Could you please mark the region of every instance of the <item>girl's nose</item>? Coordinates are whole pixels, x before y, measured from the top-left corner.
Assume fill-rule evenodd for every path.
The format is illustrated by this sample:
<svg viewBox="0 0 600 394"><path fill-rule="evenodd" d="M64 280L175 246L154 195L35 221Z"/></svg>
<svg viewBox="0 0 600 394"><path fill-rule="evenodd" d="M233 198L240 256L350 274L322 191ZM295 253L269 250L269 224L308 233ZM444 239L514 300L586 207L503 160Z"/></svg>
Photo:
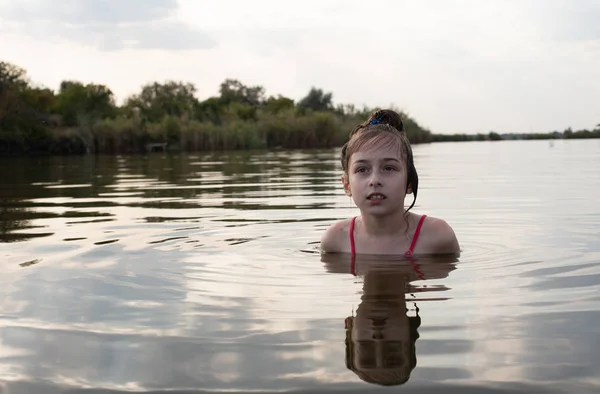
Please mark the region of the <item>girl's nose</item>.
<svg viewBox="0 0 600 394"><path fill-rule="evenodd" d="M370 179L370 186L379 186L381 185L381 181L379 176L375 173L374 172Z"/></svg>

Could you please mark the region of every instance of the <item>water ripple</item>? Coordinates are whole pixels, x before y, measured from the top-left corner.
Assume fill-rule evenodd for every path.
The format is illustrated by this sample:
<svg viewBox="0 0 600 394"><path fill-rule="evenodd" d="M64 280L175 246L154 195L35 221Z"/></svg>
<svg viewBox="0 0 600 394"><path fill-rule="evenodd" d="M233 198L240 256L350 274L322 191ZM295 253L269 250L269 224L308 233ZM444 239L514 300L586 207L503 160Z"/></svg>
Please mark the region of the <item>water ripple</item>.
<svg viewBox="0 0 600 394"><path fill-rule="evenodd" d="M414 149L421 182L415 211L443 218L456 229L463 251L458 260L418 259L412 262L361 256L353 263L349 256L321 256L318 249L321 234L332 222L358 214L340 185L339 150L165 154L141 156L48 158L2 163L5 182L0 188L0 382L0 391L29 393L82 392L89 388L95 392L326 391L376 390L375 380L401 381L410 392L512 393L521 392L598 392L600 379L598 305L600 290L600 247L596 239L600 218L596 198L600 191L600 146L580 141L556 141L552 149L543 141L418 145Z"/></svg>

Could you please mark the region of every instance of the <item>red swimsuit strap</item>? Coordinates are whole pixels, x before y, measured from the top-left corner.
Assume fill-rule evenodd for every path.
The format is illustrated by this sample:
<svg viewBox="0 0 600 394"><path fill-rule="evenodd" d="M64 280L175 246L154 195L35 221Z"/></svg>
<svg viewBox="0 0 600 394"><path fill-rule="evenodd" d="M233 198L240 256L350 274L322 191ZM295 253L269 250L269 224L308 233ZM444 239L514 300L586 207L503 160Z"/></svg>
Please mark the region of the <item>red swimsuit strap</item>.
<svg viewBox="0 0 600 394"><path fill-rule="evenodd" d="M418 239L423 222L427 215L422 215L420 219L414 235L409 249L408 250L405 254L407 256L412 256L413 254L414 248Z"/></svg>
<svg viewBox="0 0 600 394"><path fill-rule="evenodd" d="M355 221L356 217L353 217L350 224L349 234L350 234L351 255L351 265L350 270L352 274L352 275L356 276L355 271L355 247L354 236L353 232L354 232Z"/></svg>
<svg viewBox="0 0 600 394"><path fill-rule="evenodd" d="M355 254L355 250L354 231L356 217L354 217L351 219L349 232L350 237L351 253L353 255Z"/></svg>

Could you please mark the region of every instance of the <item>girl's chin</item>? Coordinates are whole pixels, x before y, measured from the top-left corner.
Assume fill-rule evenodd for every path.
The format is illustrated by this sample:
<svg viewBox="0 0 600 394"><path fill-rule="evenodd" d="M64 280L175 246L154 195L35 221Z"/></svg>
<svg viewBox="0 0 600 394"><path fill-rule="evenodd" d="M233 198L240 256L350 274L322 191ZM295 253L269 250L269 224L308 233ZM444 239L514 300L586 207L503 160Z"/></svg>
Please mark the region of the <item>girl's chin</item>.
<svg viewBox="0 0 600 394"><path fill-rule="evenodd" d="M359 206L359 208L367 210L373 210L380 211L384 209L390 213L397 210L403 212L405 207L393 203L388 199L384 199L382 200L366 200L362 202Z"/></svg>

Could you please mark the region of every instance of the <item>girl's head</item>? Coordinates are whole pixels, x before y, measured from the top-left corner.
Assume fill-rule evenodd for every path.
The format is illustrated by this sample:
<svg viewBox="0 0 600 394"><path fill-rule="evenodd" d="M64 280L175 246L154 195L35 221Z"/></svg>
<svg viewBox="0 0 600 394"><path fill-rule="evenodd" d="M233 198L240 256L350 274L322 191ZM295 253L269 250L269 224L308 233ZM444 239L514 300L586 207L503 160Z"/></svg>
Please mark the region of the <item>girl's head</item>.
<svg viewBox="0 0 600 394"><path fill-rule="evenodd" d="M400 158L404 164L407 172L406 187L405 192L413 194L413 203L408 207L407 211L411 209L414 205L416 200L418 187L418 176L414 163L412 150L404 129L404 126L398 113L392 110L385 109L373 112L366 121L358 125L355 129L350 132L349 139L343 147L341 157L341 162L344 173L345 179L349 180L349 169L352 162L352 158L357 152L375 149L387 149L394 148L399 154Z"/></svg>

